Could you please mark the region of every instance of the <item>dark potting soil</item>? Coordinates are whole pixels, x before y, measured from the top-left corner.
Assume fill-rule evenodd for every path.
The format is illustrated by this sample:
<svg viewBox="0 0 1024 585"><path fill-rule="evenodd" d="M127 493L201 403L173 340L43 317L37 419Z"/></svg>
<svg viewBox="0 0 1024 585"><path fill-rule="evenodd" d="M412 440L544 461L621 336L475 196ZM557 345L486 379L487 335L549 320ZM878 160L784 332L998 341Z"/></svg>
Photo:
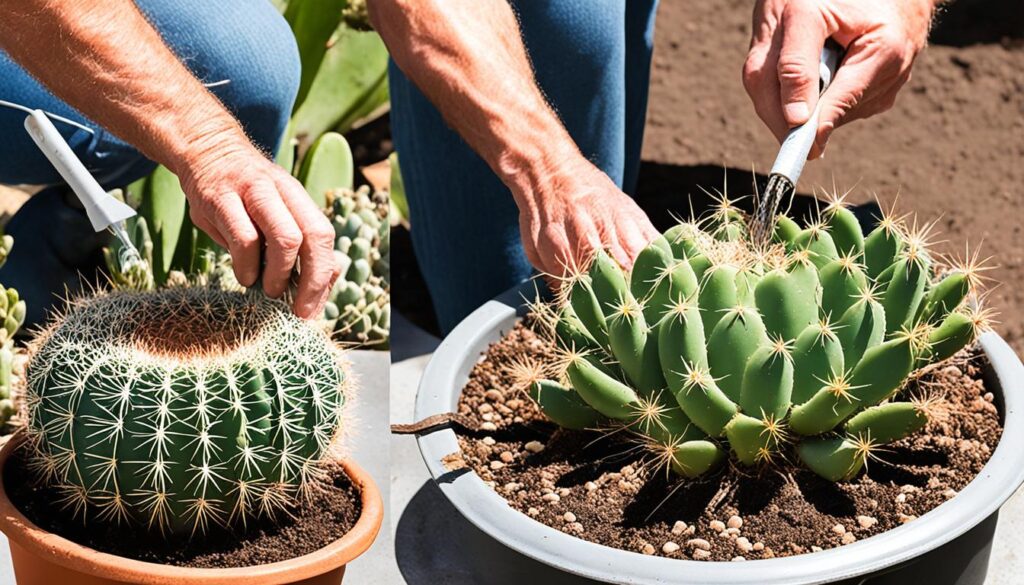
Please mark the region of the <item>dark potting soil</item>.
<svg viewBox="0 0 1024 585"><path fill-rule="evenodd" d="M338 464L328 465L326 478L308 501L280 516L277 524L266 519L253 523L243 532L219 528L201 536L166 538L132 526L120 526L93 521L86 523L55 503L62 497L55 490L34 485L20 449L7 464L12 467L5 474L5 488L11 500L23 514L38 526L77 543L103 552L147 562L198 568L227 568L251 566L283 561L314 552L341 537L353 528L361 512L360 492Z"/></svg>
<svg viewBox="0 0 1024 585"><path fill-rule="evenodd" d="M621 549L671 557L723 561L786 556L835 547L877 534L913 520L953 497L978 474L998 442L1002 429L993 394L987 391L981 378L985 357L978 350L966 351L910 382L904 391L911 396L929 396L937 401L936 413L922 432L886 447L858 478L847 483L830 483L786 460L759 469L728 465L698 481L674 477L652 463L626 434L561 430L545 419L530 398L516 387L509 368L526 358L550 364L553 347L522 322L491 348L476 366L460 398L459 412L480 423L479 432L460 431L461 454L453 454L447 461L452 468L469 466L516 509L549 526L587 540Z"/></svg>

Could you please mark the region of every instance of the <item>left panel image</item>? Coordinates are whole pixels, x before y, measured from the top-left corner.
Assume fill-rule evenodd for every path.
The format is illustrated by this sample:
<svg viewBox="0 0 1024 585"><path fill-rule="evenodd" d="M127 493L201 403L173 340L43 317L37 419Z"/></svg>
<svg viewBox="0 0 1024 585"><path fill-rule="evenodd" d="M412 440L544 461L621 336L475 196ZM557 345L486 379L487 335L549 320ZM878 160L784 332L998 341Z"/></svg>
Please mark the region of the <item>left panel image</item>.
<svg viewBox="0 0 1024 585"><path fill-rule="evenodd" d="M390 296L389 216L392 164L374 144L373 122L387 112L387 53L355 3L294 0L227 0L216 2L149 0L27 0L0 8L0 532L0 584L131 583L379 583L394 566L390 538L382 537L387 499Z"/></svg>

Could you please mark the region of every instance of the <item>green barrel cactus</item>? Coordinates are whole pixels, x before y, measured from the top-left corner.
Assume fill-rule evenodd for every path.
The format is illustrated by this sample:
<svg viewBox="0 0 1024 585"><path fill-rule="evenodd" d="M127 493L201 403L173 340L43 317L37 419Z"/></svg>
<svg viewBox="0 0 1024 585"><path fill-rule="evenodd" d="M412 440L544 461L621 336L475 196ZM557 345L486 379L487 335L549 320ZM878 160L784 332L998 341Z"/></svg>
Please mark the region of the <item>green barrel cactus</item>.
<svg viewBox="0 0 1024 585"><path fill-rule="evenodd" d="M353 192L349 190L332 190L327 193L329 214L336 233L335 254L342 267L341 275L334 285L325 308L325 317L328 327L339 340L386 349L389 340L390 322L390 227L388 219L390 207L387 191L372 192L366 185Z"/></svg>
<svg viewBox="0 0 1024 585"><path fill-rule="evenodd" d="M972 341L988 316L975 303L982 268L976 257L940 272L927 247L930 227L908 226L902 218L888 216L865 237L852 213L837 199L821 215L818 222L804 229L785 215L778 216L770 244L756 247L747 240L747 217L723 197L722 204L706 218L672 227L640 253L628 273L600 250L586 270L569 277L556 301L537 312L563 353L558 377L529 380L530 394L550 420L567 428L626 427L640 436L675 472L691 478L707 472L730 454L744 465L769 462L793 452L806 467L832 482L854 477L878 448L924 427L934 401L902 395L903 384L919 368L944 360Z"/></svg>
<svg viewBox="0 0 1024 585"><path fill-rule="evenodd" d="M195 286L167 288L148 292L113 291L71 302L65 315L55 320L34 342L27 368L28 447L31 467L65 494L60 502L87 520L135 524L167 534L202 533L217 525L243 526L255 518L283 513L311 488L342 427L346 393L346 370L341 352L320 329L293 316L287 305L258 294Z"/></svg>

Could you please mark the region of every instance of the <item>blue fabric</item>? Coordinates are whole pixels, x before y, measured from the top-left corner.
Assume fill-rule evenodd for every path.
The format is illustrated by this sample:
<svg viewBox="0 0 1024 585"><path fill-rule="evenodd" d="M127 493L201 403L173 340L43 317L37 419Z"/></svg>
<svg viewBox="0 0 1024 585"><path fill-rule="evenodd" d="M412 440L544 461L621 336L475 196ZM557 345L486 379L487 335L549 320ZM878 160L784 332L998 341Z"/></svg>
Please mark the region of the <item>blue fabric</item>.
<svg viewBox="0 0 1024 585"><path fill-rule="evenodd" d="M274 152L286 126L299 83L300 63L294 38L285 20L268 0L137 0L137 5L162 36L167 44L203 83L231 81L210 89L237 117L254 143L268 153ZM105 187L120 187L148 174L155 166L132 147L100 127L54 96L0 50L0 99L58 114L81 123L95 130L95 135L60 122L54 122L77 154ZM0 184L57 184L60 177L31 141L23 127L25 113L0 106Z"/></svg>
<svg viewBox="0 0 1024 585"><path fill-rule="evenodd" d="M474 308L530 276L532 269L522 249L518 224L518 212L510 193L489 168L444 122L435 108L393 64L389 71L392 133L400 158L410 209L413 243L418 263L427 283L441 328L447 333ZM524 39L540 86L583 154L629 192L635 186L645 117L657 0L523 0L513 3L520 19Z"/></svg>
<svg viewBox="0 0 1024 585"><path fill-rule="evenodd" d="M137 0L138 5L175 53L201 81L208 83L228 79L230 83L210 89L237 117L254 143L268 153L274 152L286 126L298 88L300 67L297 48L289 26L268 0ZM36 195L12 218L5 231L16 238L15 250L0 272L0 283L16 288L29 302L26 323L41 324L48 309L66 292L81 289L81 280L92 281L102 260L101 250L107 234L94 234L84 212L66 205L67 192L56 172L28 136L23 127L25 113L0 106L0 183L55 185ZM53 96L4 53L0 51L0 99L62 115L94 129L95 135L61 122L54 122L77 154L106 188L121 187L147 174L156 166L134 149Z"/></svg>

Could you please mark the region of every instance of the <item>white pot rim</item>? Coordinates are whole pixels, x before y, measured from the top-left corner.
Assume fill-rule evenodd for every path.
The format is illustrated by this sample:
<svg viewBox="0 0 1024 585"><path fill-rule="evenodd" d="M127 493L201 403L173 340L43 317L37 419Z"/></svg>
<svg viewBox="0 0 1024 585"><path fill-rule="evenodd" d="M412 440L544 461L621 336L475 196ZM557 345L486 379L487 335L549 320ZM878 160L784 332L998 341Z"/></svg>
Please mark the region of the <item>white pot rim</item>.
<svg viewBox="0 0 1024 585"><path fill-rule="evenodd" d="M467 520L509 548L564 571L600 581L635 584L738 585L811 585L842 580L897 566L952 541L996 512L1024 481L1024 409L1024 365L1002 338L992 332L983 334L979 341L988 357L1003 400L1004 430L998 446L980 473L958 495L914 521L854 543L816 553L744 562L710 562L672 559L611 548L568 535L536 521L513 508L470 469L447 470L443 458L460 450L455 433L448 428L416 437L423 458L438 487ZM534 298L535 286L529 281L486 303L466 318L440 344L424 372L417 394L415 416L418 421L432 415L454 412L470 371L490 344L498 340L525 313L524 298Z"/></svg>

